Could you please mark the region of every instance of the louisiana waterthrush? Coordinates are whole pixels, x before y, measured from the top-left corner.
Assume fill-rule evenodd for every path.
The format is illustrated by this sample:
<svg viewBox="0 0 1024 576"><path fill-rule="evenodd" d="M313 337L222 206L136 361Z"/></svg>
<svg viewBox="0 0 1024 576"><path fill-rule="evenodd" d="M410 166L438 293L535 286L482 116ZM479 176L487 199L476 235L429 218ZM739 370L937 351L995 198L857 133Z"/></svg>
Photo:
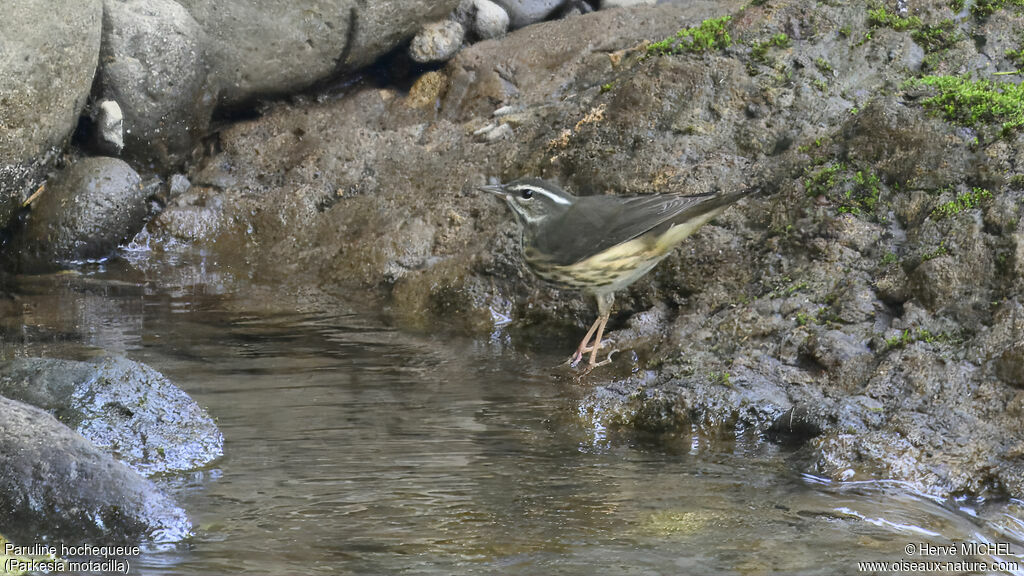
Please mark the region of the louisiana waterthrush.
<svg viewBox="0 0 1024 576"><path fill-rule="evenodd" d="M661 194L637 196L575 196L551 182L535 178L525 178L505 184L481 186L482 190L496 193L504 198L523 228L522 244L524 259L537 276L561 288L575 289L594 294L600 314L570 359L570 366L576 366L586 353L590 352L589 364L594 366L616 291L625 288L643 276L669 255L676 245L741 198L758 190L753 188L729 194L713 193L691 195ZM595 344L587 346L593 336Z"/></svg>

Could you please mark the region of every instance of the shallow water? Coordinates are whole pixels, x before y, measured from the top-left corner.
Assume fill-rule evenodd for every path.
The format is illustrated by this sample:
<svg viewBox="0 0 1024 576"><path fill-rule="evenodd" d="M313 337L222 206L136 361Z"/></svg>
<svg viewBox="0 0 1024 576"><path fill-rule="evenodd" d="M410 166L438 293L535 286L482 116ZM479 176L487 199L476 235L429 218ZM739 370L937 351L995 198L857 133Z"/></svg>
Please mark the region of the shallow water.
<svg viewBox="0 0 1024 576"><path fill-rule="evenodd" d="M73 272L15 279L16 297L0 303L0 357L37 356L84 358L105 353L121 353L159 369L209 409L225 435L225 457L201 472L156 480L188 510L198 530L189 542L149 550L130 565L134 574L792 574L856 573L861 561L1024 561L1024 504L1014 502L940 501L887 482L839 484L797 474L785 449L753 439L716 447L689 437L652 437L605 429L580 413L577 403L592 386L551 368L561 358L538 350L515 351L500 330L489 341L402 334L370 315L329 309L310 296L287 297L209 266L168 261L142 272L123 262ZM906 547L964 541L1007 543L1012 554L907 554Z"/></svg>

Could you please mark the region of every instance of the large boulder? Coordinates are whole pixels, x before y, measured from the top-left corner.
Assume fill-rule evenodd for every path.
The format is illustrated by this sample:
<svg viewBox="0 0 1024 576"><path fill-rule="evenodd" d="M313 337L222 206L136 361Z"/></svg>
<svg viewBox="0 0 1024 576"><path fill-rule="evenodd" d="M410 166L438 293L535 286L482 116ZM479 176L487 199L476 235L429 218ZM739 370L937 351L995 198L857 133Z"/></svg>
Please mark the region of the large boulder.
<svg viewBox="0 0 1024 576"><path fill-rule="evenodd" d="M63 423L72 427L98 447L124 462L144 476L165 472L190 470L208 464L223 453L223 438L210 416L184 392L151 367L125 358L115 357L91 362L38 358L19 358L0 369L0 395L31 404L51 412Z"/></svg>
<svg viewBox="0 0 1024 576"><path fill-rule="evenodd" d="M206 91L206 67L202 29L186 9L173 0L104 0L103 37L96 100L109 99L117 102L123 114L125 154L160 168L173 166L183 161L196 139L206 131L214 96Z"/></svg>
<svg viewBox="0 0 1024 576"><path fill-rule="evenodd" d="M229 105L248 101L259 96L298 92L335 73L361 68L414 35L423 24L441 19L458 6L458 0L403 0L388 2L359 2L355 0L302 0L291 2L264 0L182 0L183 4L203 27L209 38L210 78L216 79L222 102Z"/></svg>
<svg viewBox="0 0 1024 576"><path fill-rule="evenodd" d="M161 541L178 541L190 535L191 524L184 512L150 482L96 447L43 410L0 396L0 526L4 526L4 535L16 542L60 541L68 544L133 542L145 539Z"/></svg>
<svg viewBox="0 0 1024 576"><path fill-rule="evenodd" d="M140 230L147 212L146 191L142 188L140 176L123 160L104 157L81 158L47 181L45 191L33 202L31 214L26 225L15 238L10 252L22 268L30 269L85 260L97 260L109 257L115 248Z"/></svg>
<svg viewBox="0 0 1024 576"><path fill-rule="evenodd" d="M8 0L3 3L3 16L0 20L0 161L0 228L6 227L21 201L41 182L46 169L77 125L77 121L89 94L99 55L101 20L101 0L72 0L56 3L37 0Z"/></svg>

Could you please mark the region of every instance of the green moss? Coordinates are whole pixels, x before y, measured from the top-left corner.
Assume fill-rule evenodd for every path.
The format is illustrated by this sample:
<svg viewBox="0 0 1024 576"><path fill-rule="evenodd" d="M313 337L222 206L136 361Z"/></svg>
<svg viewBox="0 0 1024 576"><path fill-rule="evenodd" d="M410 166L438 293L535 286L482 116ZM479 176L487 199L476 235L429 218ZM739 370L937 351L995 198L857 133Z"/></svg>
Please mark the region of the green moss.
<svg viewBox="0 0 1024 576"><path fill-rule="evenodd" d="M893 14L888 13L884 7L883 8L869 9L868 14L868 25L875 27L885 27L900 31L919 28L922 24L919 18L915 16L907 17L903 17Z"/></svg>
<svg viewBox="0 0 1024 576"><path fill-rule="evenodd" d="M755 42L752 46L751 53L751 57L758 61L763 61L769 48L773 47L786 48L792 44L787 34L783 33L777 33L767 40L762 42Z"/></svg>
<svg viewBox="0 0 1024 576"><path fill-rule="evenodd" d="M887 350L902 348L912 343L920 341L931 344L938 343L949 343L956 342L957 338L950 334L943 332L944 333L933 334L929 331L925 329L919 329L913 332L908 329L898 335L885 340Z"/></svg>
<svg viewBox="0 0 1024 576"><path fill-rule="evenodd" d="M813 319L807 314L801 312L796 314L795 321L797 326L804 326L811 322Z"/></svg>
<svg viewBox="0 0 1024 576"><path fill-rule="evenodd" d="M1024 36L1019 41L1018 49L1014 50L1007 50L1005 53L1006 57L1019 69L1024 67Z"/></svg>
<svg viewBox="0 0 1024 576"><path fill-rule="evenodd" d="M931 53L949 49L963 38L956 28L956 24L951 19L946 19L935 25L923 25L914 31L911 36L915 42L923 48L926 52Z"/></svg>
<svg viewBox="0 0 1024 576"><path fill-rule="evenodd" d="M1024 174L1015 174L1009 178L1008 182L1009 186L1015 189L1024 189Z"/></svg>
<svg viewBox="0 0 1024 576"><path fill-rule="evenodd" d="M827 60L821 57L817 57L814 62L817 68L822 74L828 75L832 75L834 71L833 67L830 64Z"/></svg>
<svg viewBox="0 0 1024 576"><path fill-rule="evenodd" d="M711 384L719 385L729 387L731 388L733 385L731 382L731 375L727 372L709 372L709 379Z"/></svg>
<svg viewBox="0 0 1024 576"><path fill-rule="evenodd" d="M958 195L955 199L940 205L931 211L931 216L935 219L947 218L955 215L961 212L979 207L984 200L991 199L993 196L991 192L985 189L975 187L969 192Z"/></svg>
<svg viewBox="0 0 1024 576"><path fill-rule="evenodd" d="M922 105L936 114L940 114L947 120L965 126L973 127L984 124L999 123L1005 132L1024 126L1024 87L1016 84L996 82L985 80L973 80L960 76L927 76L909 81L904 86L914 88L922 87L934 89L936 94L923 100Z"/></svg>
<svg viewBox="0 0 1024 576"><path fill-rule="evenodd" d="M1024 0L975 0L970 10L972 15L979 18L985 18L1008 5L1020 8L1024 6Z"/></svg>
<svg viewBox="0 0 1024 576"><path fill-rule="evenodd" d="M600 87L600 93L604 94L610 91L614 88L615 84L615 81L613 81L608 83L604 84Z"/></svg>
<svg viewBox="0 0 1024 576"><path fill-rule="evenodd" d="M732 16L724 16L719 18L704 20L698 27L681 29L673 36L647 46L647 54L652 55L678 54L687 52L700 53L716 49L724 49L732 45L732 40L727 29L727 25Z"/></svg>
<svg viewBox="0 0 1024 576"><path fill-rule="evenodd" d="M857 171L852 178L853 187L845 193L846 197L849 202L850 212L856 214L862 209L868 212L873 212L880 196L880 180L877 175L872 172ZM842 205L839 212L843 211Z"/></svg>
<svg viewBox="0 0 1024 576"><path fill-rule="evenodd" d="M898 257L896 253L892 252L888 252L880 261L880 265L887 266L898 262Z"/></svg>
<svg viewBox="0 0 1024 576"><path fill-rule="evenodd" d="M820 196L825 194L833 188L839 183L839 174L847 169L844 163L833 163L814 171L810 169L805 170L805 177L804 182L806 193L811 196Z"/></svg>
<svg viewBox="0 0 1024 576"><path fill-rule="evenodd" d="M950 254L948 250L944 244L944 240L940 242L938 247L931 251L925 253L921 255L921 261L924 262L943 256Z"/></svg>

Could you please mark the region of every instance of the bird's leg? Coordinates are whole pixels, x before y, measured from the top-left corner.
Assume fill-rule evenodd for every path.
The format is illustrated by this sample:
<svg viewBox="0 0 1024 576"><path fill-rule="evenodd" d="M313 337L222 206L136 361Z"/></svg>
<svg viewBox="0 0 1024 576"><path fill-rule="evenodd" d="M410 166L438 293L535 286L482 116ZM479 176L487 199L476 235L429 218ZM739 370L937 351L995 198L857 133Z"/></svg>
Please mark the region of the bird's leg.
<svg viewBox="0 0 1024 576"><path fill-rule="evenodd" d="M571 366L575 366L586 352L590 352L589 367L592 368L597 365L596 360L598 350L600 349L602 336L610 315L610 311L614 302L614 293L602 292L595 293L595 296L597 301L599 316L578 349L571 362ZM596 329L596 335L594 343L590 348L586 346Z"/></svg>
<svg viewBox="0 0 1024 576"><path fill-rule="evenodd" d="M575 367L582 359L584 354L591 350L587 345L597 329L601 319L599 316L592 325L583 339L580 343L576 351L570 359L569 364L571 367Z"/></svg>
<svg viewBox="0 0 1024 576"><path fill-rule="evenodd" d="M609 318L609 313L606 312L600 316L598 320L599 324L596 334L595 342L593 346L588 364L592 367L596 365L596 359L598 351L601 345L601 338L602 338L605 326Z"/></svg>

